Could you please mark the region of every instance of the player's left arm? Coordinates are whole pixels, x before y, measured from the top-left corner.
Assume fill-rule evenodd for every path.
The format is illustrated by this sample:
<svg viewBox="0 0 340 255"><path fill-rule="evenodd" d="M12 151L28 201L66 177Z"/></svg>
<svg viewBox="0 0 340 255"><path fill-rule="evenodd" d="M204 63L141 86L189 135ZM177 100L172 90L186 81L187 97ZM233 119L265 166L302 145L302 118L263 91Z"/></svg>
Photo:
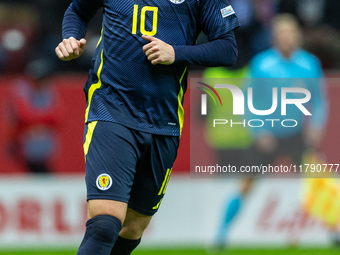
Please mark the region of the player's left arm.
<svg viewBox="0 0 340 255"><path fill-rule="evenodd" d="M143 35L143 39L151 41L142 48L149 61L153 64L158 64L169 65L176 62L184 62L187 64L192 64L206 66L231 66L235 64L238 56L238 52L234 32L230 31L219 38L207 43L199 45L170 45L157 38Z"/></svg>
<svg viewBox="0 0 340 255"><path fill-rule="evenodd" d="M192 64L204 66L208 67L225 66L232 66L236 63L238 56L238 51L234 31L232 30L206 43L199 45L175 45L173 46L175 53L175 62L183 62L187 64Z"/></svg>
<svg viewBox="0 0 340 255"><path fill-rule="evenodd" d="M207 35L209 42L199 45L170 45L152 37L142 37L145 39L151 41L151 42L143 47L144 52L152 64L170 64L180 62L187 64L192 64L212 67L215 66L231 66L235 64L238 56L238 51L234 33L234 30L240 26L235 13L228 0L200 0L200 14L201 20L199 20L203 32Z"/></svg>

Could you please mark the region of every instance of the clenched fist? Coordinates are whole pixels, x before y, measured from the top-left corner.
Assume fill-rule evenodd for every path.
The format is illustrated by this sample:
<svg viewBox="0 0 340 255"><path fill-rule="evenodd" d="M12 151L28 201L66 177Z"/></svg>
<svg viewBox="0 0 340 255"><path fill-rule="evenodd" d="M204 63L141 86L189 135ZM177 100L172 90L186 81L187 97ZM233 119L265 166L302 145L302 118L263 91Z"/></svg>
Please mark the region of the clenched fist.
<svg viewBox="0 0 340 255"><path fill-rule="evenodd" d="M64 61L69 61L78 57L81 56L84 51L86 43L86 40L84 39L79 40L79 41L72 37L68 38L70 39L65 39L56 47L55 51L58 58Z"/></svg>

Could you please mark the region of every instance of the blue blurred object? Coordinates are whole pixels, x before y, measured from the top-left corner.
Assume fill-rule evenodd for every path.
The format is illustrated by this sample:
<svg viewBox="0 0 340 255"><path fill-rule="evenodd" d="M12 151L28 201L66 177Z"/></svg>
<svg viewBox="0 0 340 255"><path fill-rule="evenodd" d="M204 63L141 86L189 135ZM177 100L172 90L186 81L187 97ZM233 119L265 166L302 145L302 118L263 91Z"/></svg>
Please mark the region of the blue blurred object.
<svg viewBox="0 0 340 255"><path fill-rule="evenodd" d="M238 193L227 202L227 204L225 212L223 215L225 216L220 224L218 234L216 240L217 246L223 247L225 243L226 237L229 231L232 220L233 220L239 211L242 205L243 198L241 194Z"/></svg>

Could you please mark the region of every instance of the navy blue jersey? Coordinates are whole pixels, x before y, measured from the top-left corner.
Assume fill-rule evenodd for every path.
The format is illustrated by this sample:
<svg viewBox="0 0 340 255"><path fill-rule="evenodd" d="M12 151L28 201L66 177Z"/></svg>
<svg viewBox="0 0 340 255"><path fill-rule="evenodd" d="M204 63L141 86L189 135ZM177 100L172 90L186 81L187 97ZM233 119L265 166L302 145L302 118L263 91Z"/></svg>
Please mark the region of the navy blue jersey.
<svg viewBox="0 0 340 255"><path fill-rule="evenodd" d="M149 42L141 38L142 34L156 37L171 45L194 45L201 30L207 35L209 40L214 40L226 34L240 25L232 8L227 0L103 0L104 13L102 35L99 41L93 58L88 80L84 86L84 90L87 97L87 105L85 118L87 123L93 121L108 121L117 123L133 129L149 133L174 136L180 136L183 123L183 98L187 85L187 66L182 62L176 62L171 65L152 65L143 52L142 47Z"/></svg>

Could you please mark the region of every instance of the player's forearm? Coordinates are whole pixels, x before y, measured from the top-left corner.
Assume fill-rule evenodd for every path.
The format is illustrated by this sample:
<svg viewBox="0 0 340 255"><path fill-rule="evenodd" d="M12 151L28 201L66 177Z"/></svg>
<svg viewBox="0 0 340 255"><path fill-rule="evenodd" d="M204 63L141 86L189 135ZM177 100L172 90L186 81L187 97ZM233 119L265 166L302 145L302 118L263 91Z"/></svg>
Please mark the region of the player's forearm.
<svg viewBox="0 0 340 255"><path fill-rule="evenodd" d="M62 27L62 33L63 39L67 39L73 37L79 40L85 37L87 29L87 25L91 18L95 15L97 11L102 5L102 0L73 0L73 1L66 11L64 17Z"/></svg>
<svg viewBox="0 0 340 255"><path fill-rule="evenodd" d="M64 15L62 26L62 35L63 39L69 39L67 38L73 37L78 40L85 37L87 29L87 25L85 21L78 15L74 9L73 4L71 4L66 11Z"/></svg>
<svg viewBox="0 0 340 255"><path fill-rule="evenodd" d="M186 62L192 64L212 67L215 66L230 66L234 65L237 59L238 53L236 42L233 31L223 37L204 44L191 46L187 45L173 45L175 53L175 62Z"/></svg>

